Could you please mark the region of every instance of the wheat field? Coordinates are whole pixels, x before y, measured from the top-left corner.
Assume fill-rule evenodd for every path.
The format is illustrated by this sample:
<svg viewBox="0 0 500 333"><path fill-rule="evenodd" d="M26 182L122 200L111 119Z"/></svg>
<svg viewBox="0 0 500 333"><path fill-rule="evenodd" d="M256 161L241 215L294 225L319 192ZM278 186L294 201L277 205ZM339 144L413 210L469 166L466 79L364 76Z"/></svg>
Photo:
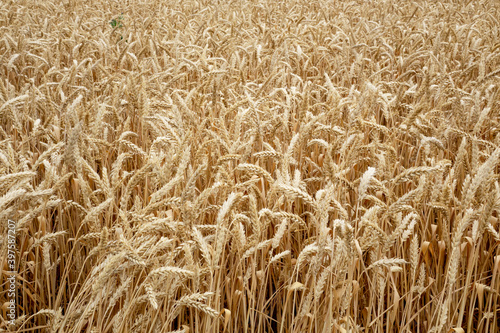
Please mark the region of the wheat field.
<svg viewBox="0 0 500 333"><path fill-rule="evenodd" d="M350 332L500 332L500 2L493 0L417 1L397 0L183 1L7 0L0 2L0 296L2 331L29 332ZM8 221L15 221L15 319L9 319L8 279Z"/></svg>

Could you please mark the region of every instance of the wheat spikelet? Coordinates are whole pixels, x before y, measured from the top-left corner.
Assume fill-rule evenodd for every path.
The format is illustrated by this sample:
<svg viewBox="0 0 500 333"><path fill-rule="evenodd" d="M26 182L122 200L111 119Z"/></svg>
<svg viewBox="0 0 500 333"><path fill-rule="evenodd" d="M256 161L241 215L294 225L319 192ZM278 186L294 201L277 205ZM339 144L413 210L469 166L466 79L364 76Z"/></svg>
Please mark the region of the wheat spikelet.
<svg viewBox="0 0 500 333"><path fill-rule="evenodd" d="M402 242L403 242L410 237L409 236L413 234L414 230L414 228L417 222L417 218L415 217L413 217L413 218L410 223L409 223L407 228L402 234L400 240ZM404 222L401 224L405 224Z"/></svg>
<svg viewBox="0 0 500 333"><path fill-rule="evenodd" d="M242 222L246 224L246 225L250 225L252 223L250 218L243 214L239 213L235 215L234 214L234 218L232 222L233 223L240 223Z"/></svg>
<svg viewBox="0 0 500 333"><path fill-rule="evenodd" d="M156 276L156 275L165 277L174 275L179 276L183 278L190 278L194 276L194 272L176 267L170 266L166 267L160 267L155 269L150 272L148 276Z"/></svg>
<svg viewBox="0 0 500 333"><path fill-rule="evenodd" d="M296 267L299 270L306 259L308 257L313 254L317 252L319 248L318 247L315 243L314 243L304 247L300 253L297 260Z"/></svg>
<svg viewBox="0 0 500 333"><path fill-rule="evenodd" d="M151 305L155 310L158 309L158 303L156 299L155 294L151 285L150 284L146 284L144 287L146 291L148 299Z"/></svg>
<svg viewBox="0 0 500 333"><path fill-rule="evenodd" d="M94 220L100 213L108 208L114 200L114 198L108 198L108 199L92 209L91 211L87 213L87 214L81 223L81 224L85 224L91 222L95 221Z"/></svg>
<svg viewBox="0 0 500 333"><path fill-rule="evenodd" d="M327 268L323 270L323 271L320 275L315 285L314 292L314 299L318 302L320 298L324 291L327 280L330 276L331 275L331 271Z"/></svg>
<svg viewBox="0 0 500 333"><path fill-rule="evenodd" d="M259 213L257 209L257 202L254 196L252 194L248 196L249 204L249 213L251 221L251 225L253 234L252 236L255 241L255 242L259 242L261 238L262 234L262 229L261 223L259 217Z"/></svg>
<svg viewBox="0 0 500 333"><path fill-rule="evenodd" d="M44 241L42 247L43 261L43 265L48 272L51 268L51 261L50 257L51 247L50 243L47 241L45 243Z"/></svg>
<svg viewBox="0 0 500 333"><path fill-rule="evenodd" d="M399 174L393 179L393 183L396 184L407 181L412 177L415 176L419 177L425 174L433 172L438 170L442 167L439 165L432 167L416 167L410 168Z"/></svg>
<svg viewBox="0 0 500 333"><path fill-rule="evenodd" d="M500 242L500 235L491 224L488 224L486 227L486 229L492 236L495 240L495 241Z"/></svg>
<svg viewBox="0 0 500 333"><path fill-rule="evenodd" d="M312 197L307 193L299 189L292 186L281 183L279 183L275 186L290 198L293 199L299 198L303 200L305 203L309 204L314 207L316 207L316 205Z"/></svg>
<svg viewBox="0 0 500 333"><path fill-rule="evenodd" d="M481 165L478 170L471 183L467 190L464 201L464 207L468 207L472 200L477 190L486 180L497 164L500 157L500 148L497 148L491 155L485 163Z"/></svg>
<svg viewBox="0 0 500 333"><path fill-rule="evenodd" d="M193 236L198 244L199 244L203 257L207 263L211 263L212 262L211 257L211 250L208 244L199 230L195 227L193 227Z"/></svg>
<svg viewBox="0 0 500 333"><path fill-rule="evenodd" d="M361 201L365 197L370 181L374 176L376 172L376 168L370 167L365 172L362 177L360 183L358 191L358 200Z"/></svg>
<svg viewBox="0 0 500 333"><path fill-rule="evenodd" d="M297 323L298 322L305 316L309 313L311 307L312 299L313 301L314 292L311 290L310 290L303 299L302 303L300 305L300 310L296 318Z"/></svg>
<svg viewBox="0 0 500 333"><path fill-rule="evenodd" d="M68 231L58 231L60 232L49 233L38 239L31 245L30 249L32 249L42 244L47 243L56 243L56 239L61 236L68 234Z"/></svg>
<svg viewBox="0 0 500 333"><path fill-rule="evenodd" d="M221 256L223 252L224 248L226 244L226 237L227 231L226 233L226 228L222 227L221 227L217 229L215 237L216 238L215 251L215 255L211 258L213 259L212 264L212 266L216 266L219 262L221 260Z"/></svg>
<svg viewBox="0 0 500 333"><path fill-rule="evenodd" d="M272 264L287 256L291 254L290 250L286 250L273 256L269 261L269 265L273 265Z"/></svg>
<svg viewBox="0 0 500 333"><path fill-rule="evenodd" d="M254 157L259 158L273 158L280 159L283 157L281 153L274 151L261 151L263 152L258 152L253 154Z"/></svg>
<svg viewBox="0 0 500 333"><path fill-rule="evenodd" d="M65 148L65 160L68 166L77 166L80 161L80 146L79 148L81 138L80 136L82 131L82 127L81 123L78 123L73 130L67 144Z"/></svg>
<svg viewBox="0 0 500 333"><path fill-rule="evenodd" d="M414 281L417 270L419 259L420 254L419 247L419 242L418 235L414 235L410 246L410 265L412 280Z"/></svg>
<svg viewBox="0 0 500 333"><path fill-rule="evenodd" d="M273 184L274 180L269 172L258 166L251 164L239 164L236 169L244 170L250 173L262 176L271 184Z"/></svg>
<svg viewBox="0 0 500 333"><path fill-rule="evenodd" d="M0 198L0 209L3 209L13 201L18 199L22 197L27 191L23 188L19 188L8 192Z"/></svg>
<svg viewBox="0 0 500 333"><path fill-rule="evenodd" d="M280 224L273 238L272 243L272 248L274 249L278 247L281 240L286 230L288 223L288 219L284 219Z"/></svg>
<svg viewBox="0 0 500 333"><path fill-rule="evenodd" d="M422 194L423 188L425 184L424 182L420 182L419 187L411 191L400 197L397 201L390 205L388 209L385 214L387 216L391 216L396 213L401 211L405 208L407 207L407 203L411 201L420 195Z"/></svg>
<svg viewBox="0 0 500 333"><path fill-rule="evenodd" d="M390 258L392 259L381 259L371 264L367 269L368 270L381 266L386 267L390 267L396 265L408 264L407 260L395 258Z"/></svg>
<svg viewBox="0 0 500 333"><path fill-rule="evenodd" d="M273 216L284 219L289 219L289 220L297 223L301 226L303 227L307 227L307 226L303 219L299 216L295 214L279 211L281 212L277 212L273 213Z"/></svg>
<svg viewBox="0 0 500 333"><path fill-rule="evenodd" d="M178 304L193 308L206 314L210 316L211 317L216 318L220 317L220 315L218 311L198 301L182 297L178 302Z"/></svg>
<svg viewBox="0 0 500 333"><path fill-rule="evenodd" d="M240 222L239 222L234 224L233 231L234 246L233 249L236 253L237 252L245 248L247 242L245 233L245 229L242 223Z"/></svg>
<svg viewBox="0 0 500 333"><path fill-rule="evenodd" d="M222 223L224 218L228 213L234 204L238 197L241 197L241 195L233 192L229 195L227 199L224 203L219 212L216 219L216 224L219 225Z"/></svg>

